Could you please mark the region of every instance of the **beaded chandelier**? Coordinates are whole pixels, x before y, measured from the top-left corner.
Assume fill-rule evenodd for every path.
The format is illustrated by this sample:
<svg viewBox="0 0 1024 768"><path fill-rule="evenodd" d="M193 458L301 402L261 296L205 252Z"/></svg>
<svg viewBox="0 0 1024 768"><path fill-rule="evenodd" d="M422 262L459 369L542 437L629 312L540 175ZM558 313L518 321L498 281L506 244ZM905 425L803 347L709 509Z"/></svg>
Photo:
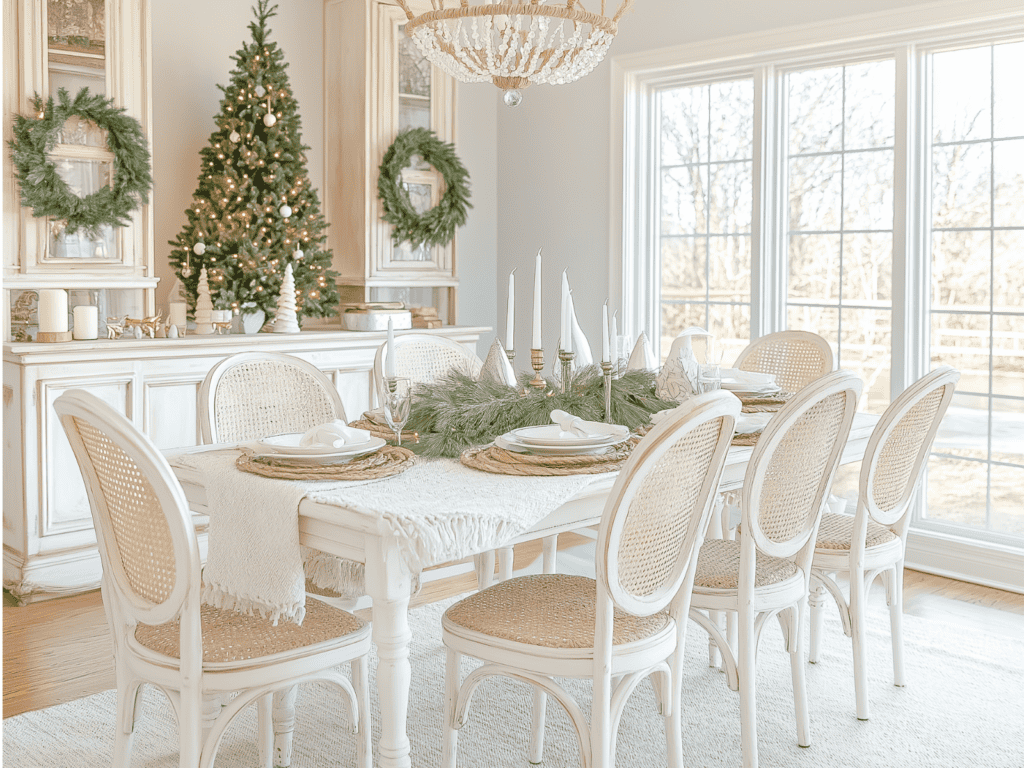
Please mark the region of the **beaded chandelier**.
<svg viewBox="0 0 1024 768"><path fill-rule="evenodd" d="M461 82L492 82L504 91L504 102L513 107L522 101L520 90L534 83L562 84L572 82L589 73L603 58L617 32L617 22L634 0L622 0L613 16L606 15L606 0L600 0L600 12L587 12L580 0L565 0L564 4L548 3L543 0L497 0L449 0L453 7L445 7L446 0L431 0L432 9L416 17L409 8L409 0L395 0L408 16L406 32L428 60Z"/></svg>

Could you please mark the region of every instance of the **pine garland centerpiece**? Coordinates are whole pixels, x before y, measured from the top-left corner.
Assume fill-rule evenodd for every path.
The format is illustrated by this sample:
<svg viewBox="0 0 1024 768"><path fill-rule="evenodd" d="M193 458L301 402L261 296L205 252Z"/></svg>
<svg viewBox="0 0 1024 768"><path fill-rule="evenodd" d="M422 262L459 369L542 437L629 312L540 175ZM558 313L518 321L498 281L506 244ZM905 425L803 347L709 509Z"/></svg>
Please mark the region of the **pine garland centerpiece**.
<svg viewBox="0 0 1024 768"><path fill-rule="evenodd" d="M131 211L148 202L152 179L148 145L139 122L102 95L89 93L88 88L82 88L73 99L65 88L59 88L56 101L52 96L44 102L37 93L32 100L35 116L16 115L10 143L15 174L19 182L22 206L31 208L35 217L50 217L62 223L66 234L73 234L83 229L90 237L99 239L102 226L120 227L129 224ZM106 146L112 154L113 177L111 183L88 195L79 196L59 174L56 161L51 154L66 123L71 117L90 122L106 133Z"/></svg>
<svg viewBox="0 0 1024 768"><path fill-rule="evenodd" d="M456 154L452 144L443 142L427 128L415 128L401 132L385 153L379 170L378 192L384 211L382 219L392 225L392 239L395 245L405 242L415 245L424 243L430 246L445 245L453 239L456 229L466 223L469 200L469 173ZM414 154L435 168L444 178L445 191L437 205L423 213L418 213L413 206L402 178L402 170L408 167Z"/></svg>
<svg viewBox="0 0 1024 768"><path fill-rule="evenodd" d="M418 432L419 442L413 449L424 456L456 458L466 448L487 443L512 429L549 424L551 410L561 409L590 421L604 421L604 377L598 366L581 367L574 375L572 392L563 394L552 381L544 391L527 385L532 374L523 374L519 389L491 381L479 381L461 372L452 371L434 383L417 386L409 421L405 430ZM650 414L678 406L678 402L662 400L655 395L655 372L648 370L628 370L612 381L612 422L635 430L650 423Z"/></svg>

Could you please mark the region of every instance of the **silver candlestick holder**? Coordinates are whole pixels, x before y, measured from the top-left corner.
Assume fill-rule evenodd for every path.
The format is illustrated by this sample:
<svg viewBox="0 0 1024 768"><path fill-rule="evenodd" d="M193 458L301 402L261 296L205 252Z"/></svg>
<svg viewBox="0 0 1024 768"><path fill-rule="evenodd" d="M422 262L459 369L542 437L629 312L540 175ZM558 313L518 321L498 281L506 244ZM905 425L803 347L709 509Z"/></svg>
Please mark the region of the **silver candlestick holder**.
<svg viewBox="0 0 1024 768"><path fill-rule="evenodd" d="M572 375L572 367L575 356L575 352L567 352L563 350L559 350L558 356L561 363L561 392L564 394L571 392Z"/></svg>
<svg viewBox="0 0 1024 768"><path fill-rule="evenodd" d="M611 403L612 383L613 373L616 365L609 361L602 361L601 364L604 380L605 408L605 422L611 424L612 422Z"/></svg>
<svg viewBox="0 0 1024 768"><path fill-rule="evenodd" d="M537 389L545 389L546 383L541 374L544 367L544 350L541 348L531 348L531 365L535 372L535 376L529 382L531 386Z"/></svg>

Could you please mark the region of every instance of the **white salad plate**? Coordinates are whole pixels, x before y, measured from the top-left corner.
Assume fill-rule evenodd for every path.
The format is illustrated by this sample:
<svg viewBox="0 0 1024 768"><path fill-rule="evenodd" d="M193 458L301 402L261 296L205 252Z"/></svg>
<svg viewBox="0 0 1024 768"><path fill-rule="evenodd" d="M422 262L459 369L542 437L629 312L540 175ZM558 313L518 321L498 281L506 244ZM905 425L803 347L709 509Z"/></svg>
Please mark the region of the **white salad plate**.
<svg viewBox="0 0 1024 768"><path fill-rule="evenodd" d="M343 450L336 449L329 453L321 453L292 454L272 452L254 455L258 459L271 459L276 462L305 466L328 465L346 463L353 460L374 453L387 444L382 438L371 437L371 439L362 443L344 446Z"/></svg>
<svg viewBox="0 0 1024 768"><path fill-rule="evenodd" d="M305 446L299 444L304 433L290 433L263 438L255 442L258 448L267 453L302 456L321 455L334 455L358 452L366 449L374 441L380 441L380 438L374 438L367 432L366 439L340 446L324 445L324 444Z"/></svg>
<svg viewBox="0 0 1024 768"><path fill-rule="evenodd" d="M511 433L507 433L494 439L494 443L497 447L514 452L554 456L585 455L601 453L628 439L628 435L622 439L597 445L580 446L566 445L531 445L516 440Z"/></svg>
<svg viewBox="0 0 1024 768"><path fill-rule="evenodd" d="M587 447L606 446L625 439L630 435L626 426L584 421L583 424L589 435L581 437L563 431L559 425L553 424L514 429L506 435L521 443L534 446L561 447L567 446L578 447Z"/></svg>

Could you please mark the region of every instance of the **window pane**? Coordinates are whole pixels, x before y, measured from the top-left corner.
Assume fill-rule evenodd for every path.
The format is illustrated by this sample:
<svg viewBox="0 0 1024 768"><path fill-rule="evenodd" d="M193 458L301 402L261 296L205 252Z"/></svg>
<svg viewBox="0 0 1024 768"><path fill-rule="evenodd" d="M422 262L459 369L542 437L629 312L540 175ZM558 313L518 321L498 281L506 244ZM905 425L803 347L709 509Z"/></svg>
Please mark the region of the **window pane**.
<svg viewBox="0 0 1024 768"><path fill-rule="evenodd" d="M855 371L862 379L864 386L859 408L870 412L882 413L890 402L891 332L891 312L883 310L859 310L843 309L842 314L842 332L839 353L838 367Z"/></svg>
<svg viewBox="0 0 1024 768"><path fill-rule="evenodd" d="M892 147L894 142L895 110L895 61L870 62L846 67L846 110L846 149Z"/></svg>
<svg viewBox="0 0 1024 768"><path fill-rule="evenodd" d="M836 155L791 158L789 165L789 225L791 230L835 231L839 228L841 200L841 157Z"/></svg>
<svg viewBox="0 0 1024 768"><path fill-rule="evenodd" d="M992 515L991 526L995 531L1024 537L1024 507L1021 503L1021 490L1024 486L1024 467L1010 467L993 464L991 480ZM1024 424L1020 424L1017 429L1024 429Z"/></svg>
<svg viewBox="0 0 1024 768"><path fill-rule="evenodd" d="M933 59L932 115L933 139L935 143L991 138L991 47L983 47L934 54Z"/></svg>
<svg viewBox="0 0 1024 768"><path fill-rule="evenodd" d="M962 391L988 393L989 355L989 314L933 313L931 325L931 357L933 365L950 365L962 372L958 388Z"/></svg>
<svg viewBox="0 0 1024 768"><path fill-rule="evenodd" d="M928 463L927 504L926 519L979 528L984 528L986 521L986 502L988 471L987 462L969 461L932 456Z"/></svg>
<svg viewBox="0 0 1024 768"><path fill-rule="evenodd" d="M710 126L711 146L711 161L750 159L753 155L753 82L748 80L712 84L710 88L710 108L712 117Z"/></svg>
<svg viewBox="0 0 1024 768"><path fill-rule="evenodd" d="M1024 230L995 232L994 237L994 307L996 311L1019 311L1024 297Z"/></svg>
<svg viewBox="0 0 1024 768"><path fill-rule="evenodd" d="M789 295L791 299L806 299L838 301L840 293L840 235L806 235L792 234L789 239Z"/></svg>
<svg viewBox="0 0 1024 768"><path fill-rule="evenodd" d="M954 232L933 232L932 257L932 305L934 309L947 308L973 309L981 311L988 311L991 272L990 257L990 235L988 231Z"/></svg>
<svg viewBox="0 0 1024 768"><path fill-rule="evenodd" d="M718 301L737 301L746 303L750 301L750 268L751 260L749 236L713 236L709 238L711 299Z"/></svg>
<svg viewBox="0 0 1024 768"><path fill-rule="evenodd" d="M789 108L789 149L791 154L810 152L835 151L841 149L843 112L842 104L843 94L843 67L834 67L790 74L787 78L788 82Z"/></svg>
<svg viewBox="0 0 1024 768"><path fill-rule="evenodd" d="M662 174L662 234L677 234L702 233L706 232L705 205L705 196L707 185L707 166L688 166L665 169Z"/></svg>
<svg viewBox="0 0 1024 768"><path fill-rule="evenodd" d="M659 95L661 111L661 128L660 145L662 165L707 162L708 127L709 121L709 90L707 86L684 88L663 91Z"/></svg>
<svg viewBox="0 0 1024 768"><path fill-rule="evenodd" d="M850 153L846 155L844 173L844 228L858 230L866 229L877 230L891 229L893 218L893 152L888 150Z"/></svg>
<svg viewBox="0 0 1024 768"><path fill-rule="evenodd" d="M1017 465L1024 467L1024 442L1021 438L1024 433L1024 401L1013 399L995 397L993 401L992 440L992 460ZM1024 485L1018 487L1019 494Z"/></svg>
<svg viewBox="0 0 1024 768"><path fill-rule="evenodd" d="M879 233L862 233L845 235L843 241L843 302L878 302L891 305L892 232Z"/></svg>
<svg viewBox="0 0 1024 768"><path fill-rule="evenodd" d="M1024 315L1002 316L994 316L993 347L993 378L992 385L993 393L1020 397L1024 396ZM1024 428L1016 436L1017 441L1024 447Z"/></svg>
<svg viewBox="0 0 1024 768"><path fill-rule="evenodd" d="M794 305L791 301L788 307L787 315L788 319L788 328L792 330L807 330L821 335L830 341L839 338L839 309L824 307L815 307Z"/></svg>
<svg viewBox="0 0 1024 768"><path fill-rule="evenodd" d="M715 336L723 365L730 366L737 356L749 343L751 334L750 323L750 308L748 304L727 306L713 304L710 307L709 324L708 330Z"/></svg>
<svg viewBox="0 0 1024 768"><path fill-rule="evenodd" d="M668 354L672 340L682 331L691 326L697 326L706 328L706 305L703 301L699 303L675 303L663 302L661 314L661 350L662 360Z"/></svg>
<svg viewBox="0 0 1024 768"><path fill-rule="evenodd" d="M1014 226L1019 227L1024 226L1024 139L994 143L994 225L1001 227Z"/></svg>
<svg viewBox="0 0 1024 768"><path fill-rule="evenodd" d="M1015 43L994 46L994 137L1024 136L1024 101L1021 97L1021 85L1020 76L1024 69L1024 41Z"/></svg>
<svg viewBox="0 0 1024 768"><path fill-rule="evenodd" d="M752 201L752 165L749 161L740 163L716 164L710 165L709 199L709 232L718 234L744 232L750 232Z"/></svg>
<svg viewBox="0 0 1024 768"><path fill-rule="evenodd" d="M989 226L990 222L990 187L991 165L989 146L984 144L933 147L933 226L937 228Z"/></svg>
<svg viewBox="0 0 1024 768"><path fill-rule="evenodd" d="M707 253L707 241L704 236L697 237L663 237L661 243L661 255L662 295L663 299L705 299L705 269Z"/></svg>

